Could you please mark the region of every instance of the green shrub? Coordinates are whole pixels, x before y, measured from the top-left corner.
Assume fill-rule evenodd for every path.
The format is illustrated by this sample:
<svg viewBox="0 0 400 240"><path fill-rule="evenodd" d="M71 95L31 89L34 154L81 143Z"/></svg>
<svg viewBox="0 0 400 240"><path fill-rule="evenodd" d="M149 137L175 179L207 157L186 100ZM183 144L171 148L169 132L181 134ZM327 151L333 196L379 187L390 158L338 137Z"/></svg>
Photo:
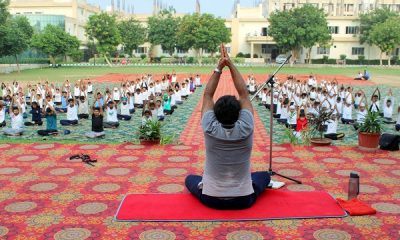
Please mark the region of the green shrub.
<svg viewBox="0 0 400 240"><path fill-rule="evenodd" d="M323 60L323 64L327 64L329 60L329 56L325 55L324 55L322 59Z"/></svg>
<svg viewBox="0 0 400 240"><path fill-rule="evenodd" d="M342 60L346 60L347 56L345 54L341 54L343 55L340 55L340 59Z"/></svg>
<svg viewBox="0 0 400 240"><path fill-rule="evenodd" d="M140 57L142 59L144 59L148 56L145 54L141 54Z"/></svg>
<svg viewBox="0 0 400 240"><path fill-rule="evenodd" d="M101 64L107 63L106 62L104 57L97 57L95 60L96 63ZM90 58L89 61L89 63L94 64L94 58Z"/></svg>
<svg viewBox="0 0 400 240"><path fill-rule="evenodd" d="M241 52L239 52L236 56L236 58L243 58L246 56Z"/></svg>
<svg viewBox="0 0 400 240"><path fill-rule="evenodd" d="M21 58L20 60L19 58L19 63L22 64L49 64L50 62L48 58ZM0 60L0 64L16 64L15 57L9 56L5 56L7 57L1 57Z"/></svg>
<svg viewBox="0 0 400 240"><path fill-rule="evenodd" d="M166 64L170 64L177 63L177 59L175 58L169 57L171 58L163 58L161 59L161 63Z"/></svg>
<svg viewBox="0 0 400 240"><path fill-rule="evenodd" d="M232 58L232 61L237 64L244 64L245 63L245 59L243 58Z"/></svg>
<svg viewBox="0 0 400 240"><path fill-rule="evenodd" d="M186 61L186 63L191 64L193 64L195 60L195 58L193 57L188 57Z"/></svg>
<svg viewBox="0 0 400 240"><path fill-rule="evenodd" d="M249 53L248 53L243 56L246 58L251 58L251 54Z"/></svg>

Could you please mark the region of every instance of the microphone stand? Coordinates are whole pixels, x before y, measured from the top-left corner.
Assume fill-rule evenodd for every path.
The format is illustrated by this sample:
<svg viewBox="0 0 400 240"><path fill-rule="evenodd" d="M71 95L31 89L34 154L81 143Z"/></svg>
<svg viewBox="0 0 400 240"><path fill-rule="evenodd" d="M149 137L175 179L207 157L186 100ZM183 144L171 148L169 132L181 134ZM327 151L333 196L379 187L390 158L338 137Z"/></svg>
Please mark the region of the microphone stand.
<svg viewBox="0 0 400 240"><path fill-rule="evenodd" d="M272 177L275 175L292 181L298 184L302 184L302 182L300 181L287 176L285 176L274 171L273 172L272 166L273 138L273 120L274 122L273 113L273 93L275 81L274 80L275 76L280 70L289 60L292 56L291 54L279 67L272 75L270 75L269 79L262 85L251 99L252 102L259 93L266 85L270 85L270 92L271 98L270 96L271 101L270 106L270 129L269 133L270 141L269 153L270 151L269 160L269 169L268 171Z"/></svg>

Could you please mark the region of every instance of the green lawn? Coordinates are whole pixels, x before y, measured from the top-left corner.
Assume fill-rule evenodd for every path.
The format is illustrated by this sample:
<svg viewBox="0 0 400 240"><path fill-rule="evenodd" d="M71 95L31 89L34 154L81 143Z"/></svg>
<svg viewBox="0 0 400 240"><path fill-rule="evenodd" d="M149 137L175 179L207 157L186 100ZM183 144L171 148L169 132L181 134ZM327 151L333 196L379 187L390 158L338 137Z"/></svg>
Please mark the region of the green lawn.
<svg viewBox="0 0 400 240"><path fill-rule="evenodd" d="M0 82L2 81L7 82L15 80L22 81L30 81L35 82L39 80L39 79L60 82L67 78L73 80L90 77L99 76L110 73L134 74L137 73L164 73L171 72L173 68L177 73L210 73L214 68L210 66L130 66L128 67L73 67L47 68L30 70L26 70L19 73L15 72L10 74L0 74ZM300 74L315 74L334 75L338 74L352 77L357 75L358 71L364 69L364 67L334 67L328 66L324 67L314 66L298 66L294 67L286 66L281 71L281 73ZM367 67L372 76L400 76L400 68L374 67ZM244 74L248 74L252 73L257 74L265 74L272 73L277 67L267 66L263 67L257 66L259 67L240 67L240 71Z"/></svg>

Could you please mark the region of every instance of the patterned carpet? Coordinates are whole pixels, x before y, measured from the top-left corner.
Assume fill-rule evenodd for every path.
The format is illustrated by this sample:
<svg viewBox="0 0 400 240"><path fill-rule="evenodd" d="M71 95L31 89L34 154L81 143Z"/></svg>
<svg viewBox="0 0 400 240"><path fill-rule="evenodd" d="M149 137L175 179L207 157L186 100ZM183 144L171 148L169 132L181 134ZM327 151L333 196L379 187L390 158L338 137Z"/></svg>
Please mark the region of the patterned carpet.
<svg viewBox="0 0 400 240"><path fill-rule="evenodd" d="M340 219L319 219L239 222L117 223L112 220L121 199L127 193L188 193L183 184L185 176L190 173L202 174L205 153L199 124L200 118L200 102L194 109L180 138L184 145L143 146L128 143L118 144L71 144L49 143L16 144L6 143L0 144L0 239L140 239L144 240L159 239L227 239L231 240L248 239L400 239L400 153L379 151L375 153L360 152L356 147L346 146L316 147L293 146L286 144L274 145L273 164L276 171L303 181L302 186L288 182L282 191L311 191L316 190L327 191L335 197L346 198L349 171L357 171L361 177L361 188L360 199L369 204L377 210L377 214L373 216L351 217ZM259 115L256 115L255 143L252 155L252 169L255 171L267 169L268 149L267 132ZM69 156L80 153L88 154L100 161L93 167L76 160L69 160ZM223 78L220 93L230 92L227 78Z"/></svg>

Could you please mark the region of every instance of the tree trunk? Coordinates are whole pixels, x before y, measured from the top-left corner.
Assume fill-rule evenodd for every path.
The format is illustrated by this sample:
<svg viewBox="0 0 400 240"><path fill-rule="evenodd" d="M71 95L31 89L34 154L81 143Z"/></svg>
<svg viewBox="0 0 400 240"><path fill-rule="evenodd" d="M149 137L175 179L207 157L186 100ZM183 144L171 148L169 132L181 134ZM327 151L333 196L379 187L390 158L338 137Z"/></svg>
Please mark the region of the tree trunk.
<svg viewBox="0 0 400 240"><path fill-rule="evenodd" d="M308 49L308 64L311 64L312 63L311 59L311 55L312 47Z"/></svg>
<svg viewBox="0 0 400 240"><path fill-rule="evenodd" d="M293 67L296 57L295 54L296 56L295 51L294 49L291 50L292 58L291 56L289 63L290 61L290 67Z"/></svg>
<svg viewBox="0 0 400 240"><path fill-rule="evenodd" d="M106 61L109 66L109 67L113 67L106 54L103 54L104 57Z"/></svg>
<svg viewBox="0 0 400 240"><path fill-rule="evenodd" d="M54 66L55 62L55 58L51 55L49 56L51 64L53 64Z"/></svg>
<svg viewBox="0 0 400 240"><path fill-rule="evenodd" d="M388 58L388 66L391 66L391 54L389 53L387 54Z"/></svg>
<svg viewBox="0 0 400 240"><path fill-rule="evenodd" d="M383 64L382 58L383 52L381 49L380 58L380 66L384 65Z"/></svg>
<svg viewBox="0 0 400 240"><path fill-rule="evenodd" d="M20 67L18 59L18 55L16 54L15 53L15 57L17 68L19 74L20 72Z"/></svg>
<svg viewBox="0 0 400 240"><path fill-rule="evenodd" d="M202 49L201 48L197 50L198 62L201 66L202 64Z"/></svg>

